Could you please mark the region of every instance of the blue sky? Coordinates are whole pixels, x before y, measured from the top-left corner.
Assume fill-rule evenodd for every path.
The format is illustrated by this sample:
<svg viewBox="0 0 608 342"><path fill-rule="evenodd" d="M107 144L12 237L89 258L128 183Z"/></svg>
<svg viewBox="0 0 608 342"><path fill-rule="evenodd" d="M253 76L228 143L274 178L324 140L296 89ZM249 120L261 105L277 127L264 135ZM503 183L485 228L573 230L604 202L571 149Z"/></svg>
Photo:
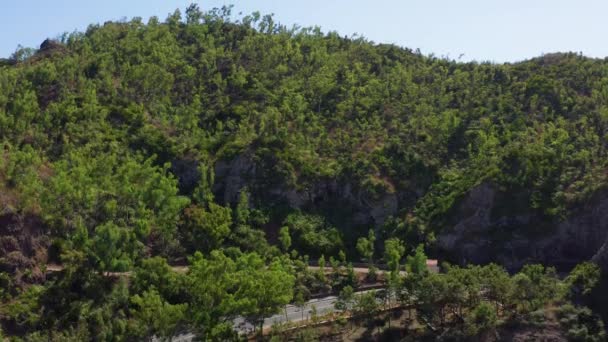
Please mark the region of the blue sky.
<svg viewBox="0 0 608 342"><path fill-rule="evenodd" d="M608 19L608 0L425 0L301 0L297 1L281 0L202 0L197 2L202 9L234 4L234 11L248 13L257 10L263 13L274 13L276 20L289 26L296 23L302 26L320 25L324 31L334 30L344 35L358 33L376 42L391 43L415 49L420 48L422 52L456 59L463 53L462 60L492 61L497 62L516 61L555 51L576 51L589 56L602 58L608 56ZM176 8L184 9L192 0L113 0L95 1L73 0L2 0L0 7L0 57L8 57L19 44L28 47L37 47L46 37L55 37L65 31L85 30L88 24L139 16L145 19L153 15L163 19Z"/></svg>

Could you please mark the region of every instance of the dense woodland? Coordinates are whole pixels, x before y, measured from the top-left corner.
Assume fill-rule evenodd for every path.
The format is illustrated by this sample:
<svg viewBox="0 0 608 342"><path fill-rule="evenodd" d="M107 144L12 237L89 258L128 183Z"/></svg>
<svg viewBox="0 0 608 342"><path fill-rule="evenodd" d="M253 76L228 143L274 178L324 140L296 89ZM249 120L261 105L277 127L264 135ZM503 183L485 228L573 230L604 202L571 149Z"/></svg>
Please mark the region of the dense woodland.
<svg viewBox="0 0 608 342"><path fill-rule="evenodd" d="M300 303L318 293L340 293L342 311L367 316L380 311L376 300L352 294L362 281L353 273L352 262L387 265L387 274L368 276L387 283L386 297L415 311L428 328L415 337L434 339L498 338L523 326L533 329L552 323L569 340L604 340L601 312L586 308L601 277L599 266L584 262L571 271L535 264L508 273L499 265L444 267L441 274L428 274L425 253L434 256L436 238L453 220L458 202L480 183L492 184L505 193L517 193L516 201L504 200L499 210L515 213L535 213L545 224L517 228L530 236L550 235L554 225L603 194L607 186L608 62L572 53L548 55L513 64L463 63L414 51L313 28L284 27L271 16L257 13L235 19L229 7L203 12L194 5L166 17L109 22L43 42L39 49L22 48L0 63L0 339L38 341L112 341L166 338L180 331L193 331L203 340L238 340L231 321L241 316L256 326L291 303ZM321 272L307 269L310 261L321 265Z"/></svg>

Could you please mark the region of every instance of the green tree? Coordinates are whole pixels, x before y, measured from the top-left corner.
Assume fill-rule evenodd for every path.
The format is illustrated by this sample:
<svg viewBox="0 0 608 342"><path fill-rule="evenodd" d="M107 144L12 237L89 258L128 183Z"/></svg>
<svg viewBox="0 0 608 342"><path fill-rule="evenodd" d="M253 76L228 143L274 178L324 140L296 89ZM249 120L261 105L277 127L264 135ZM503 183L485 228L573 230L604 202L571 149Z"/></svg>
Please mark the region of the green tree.
<svg viewBox="0 0 608 342"><path fill-rule="evenodd" d="M519 273L524 274L529 277L532 286L527 289L530 296L530 302L533 308L535 309L540 307L549 301L556 298L558 294L558 281L555 268L551 267L545 267L539 264L530 264L524 266Z"/></svg>
<svg viewBox="0 0 608 342"><path fill-rule="evenodd" d="M187 7L186 12L186 23L190 25L192 25L199 24L202 19L203 19L204 13L200 11L200 10L197 4L191 4Z"/></svg>
<svg viewBox="0 0 608 342"><path fill-rule="evenodd" d="M91 241L89 251L94 259L99 272L116 271L121 272L130 269L134 259L141 248L141 244L136 241L132 232L125 228L119 227L111 223L107 223L96 228L95 235Z"/></svg>
<svg viewBox="0 0 608 342"><path fill-rule="evenodd" d="M446 323L446 307L449 303L448 299L450 294L448 279L442 275L438 274L430 274L423 278L415 277L411 277L416 279L413 289L412 294L417 300L416 310L422 319L433 324L437 323L442 326Z"/></svg>
<svg viewBox="0 0 608 342"><path fill-rule="evenodd" d="M339 261L344 264L346 264L347 259L346 256L345 252L342 250L340 250L339 255Z"/></svg>
<svg viewBox="0 0 608 342"><path fill-rule="evenodd" d="M321 283L326 284L327 284L326 271L325 272L326 263L324 255L321 255L319 259L318 260L319 269L317 273L317 277Z"/></svg>
<svg viewBox="0 0 608 342"><path fill-rule="evenodd" d="M354 300L354 291L352 287L350 286L346 286L340 292L338 297L334 305L336 309L345 312L352 309L352 307Z"/></svg>
<svg viewBox="0 0 608 342"><path fill-rule="evenodd" d="M35 285L26 289L11 301L11 305L3 305L0 309L0 314L2 314L4 321L12 325L16 331L23 333L29 331L33 331L37 329L40 323L42 316L42 309L40 301L40 297L45 289L41 286Z"/></svg>
<svg viewBox="0 0 608 342"><path fill-rule="evenodd" d="M368 323L371 323L378 313L379 307L373 292L368 292L355 296L355 301L353 306L353 310L355 315L363 317Z"/></svg>
<svg viewBox="0 0 608 342"><path fill-rule="evenodd" d="M187 236L187 242L193 250L200 250L206 252L221 247L225 239L229 236L232 223L231 211L230 208L220 206L214 203L208 203L208 209L196 206L190 206L184 210L183 229L185 236Z"/></svg>
<svg viewBox="0 0 608 342"><path fill-rule="evenodd" d="M134 307L133 317L135 321L136 330L140 332L140 336L145 337L152 342L154 336L163 340L168 340L175 335L178 324L185 322L185 313L187 308L187 304L178 304L172 305L163 300L159 294L154 290L144 292L142 295L136 295L130 299Z"/></svg>
<svg viewBox="0 0 608 342"><path fill-rule="evenodd" d="M509 275L504 268L495 264L490 264L482 267L480 274L480 279L485 289L487 298L495 302L496 315L499 315L500 309L501 307L505 307L508 303L509 294L511 293L513 284Z"/></svg>
<svg viewBox="0 0 608 342"><path fill-rule="evenodd" d="M238 286L239 280L236 276L237 267L234 261L218 251L213 251L207 259L199 251L193 256L188 273L188 290L190 298L188 316L193 323L197 332L206 339L216 339L232 332L231 319L244 309L248 302L242 303L243 298L237 297L232 289Z"/></svg>
<svg viewBox="0 0 608 342"><path fill-rule="evenodd" d="M408 271L414 274L419 275L426 275L428 272L427 262L427 258L425 254L423 245L419 245L416 249L413 256L407 256L407 267Z"/></svg>
<svg viewBox="0 0 608 342"><path fill-rule="evenodd" d="M348 263L347 267L346 268L346 279L344 283L349 286L353 287L357 287L358 285L358 279L356 274L352 263Z"/></svg>
<svg viewBox="0 0 608 342"><path fill-rule="evenodd" d="M599 282L601 277L601 270L596 264L589 262L583 262L576 266L565 279L565 283L568 288L568 297L572 299L576 299L591 293L591 292Z"/></svg>
<svg viewBox="0 0 608 342"><path fill-rule="evenodd" d="M296 291L295 294L294 299L294 303L299 309L302 315L301 319L304 320L304 312L306 305L306 301L304 295L302 291Z"/></svg>
<svg viewBox="0 0 608 342"><path fill-rule="evenodd" d="M511 300L518 306L520 311L525 313L533 311L540 308L551 300L557 298L558 292L558 287L557 276L554 269L550 267L546 268L538 264L532 265L525 265L520 272L512 277L513 288L510 296Z"/></svg>
<svg viewBox="0 0 608 342"><path fill-rule="evenodd" d="M295 282L295 278L291 273L288 266L277 260L266 267L260 257L254 254L241 256L238 261L238 270L236 275L239 279L239 288L235 295L237 298L241 298L246 305L242 308L241 314L250 320L259 324L261 333L263 326L264 318L268 317L279 312L287 304L293 299L293 290Z"/></svg>
<svg viewBox="0 0 608 342"><path fill-rule="evenodd" d="M385 241L385 247L384 258L387 263L390 272L388 282L388 287L385 292L385 303L390 305L393 295L397 292L400 287L400 276L399 272L400 266L400 262L405 252L405 248L400 240L396 238L392 238ZM390 319L389 322L390 325Z"/></svg>
<svg viewBox="0 0 608 342"><path fill-rule="evenodd" d="M310 307L311 307L310 312L311 320L313 324L317 324L318 323L320 319L318 315L318 312L317 307L315 304L311 304Z"/></svg>
<svg viewBox="0 0 608 342"><path fill-rule="evenodd" d="M212 191L212 187L214 182L215 174L214 170L204 163L201 163L198 168L200 175L200 179L198 185L194 190L192 197L196 200L197 203L201 205L205 205L213 202L214 196Z"/></svg>
<svg viewBox="0 0 608 342"><path fill-rule="evenodd" d="M240 225L248 225L250 216L249 201L249 193L247 189L241 189L239 196L238 202L235 211L235 222Z"/></svg>
<svg viewBox="0 0 608 342"><path fill-rule="evenodd" d="M279 230L279 240L281 244L281 247L284 252L288 251L291 245L291 237L289 231L289 227L285 226Z"/></svg>
<svg viewBox="0 0 608 342"><path fill-rule="evenodd" d="M269 251L269 247L264 231L257 229L254 225L256 221L260 221L260 212L257 210L251 210L249 206L249 191L245 188L240 191L238 202L233 213L234 215L232 231L230 237L231 242L237 245L242 251L252 251L265 256Z"/></svg>
<svg viewBox="0 0 608 342"><path fill-rule="evenodd" d="M519 310L525 313L533 310L534 308L531 302L533 302L536 296L535 287L531 279L527 275L522 273L517 273L511 280L513 284L512 291L509 296L511 301L518 306L519 306Z"/></svg>
<svg viewBox="0 0 608 342"><path fill-rule="evenodd" d="M186 290L184 288L185 275L173 271L164 258L160 257L153 257L151 258L142 260L141 264L134 268L133 275L130 280L130 286L133 293L142 293L146 291L156 291L160 294L162 298L177 301L184 299Z"/></svg>
<svg viewBox="0 0 608 342"><path fill-rule="evenodd" d="M322 254L327 255L336 255L343 247L342 237L339 231L334 227L329 225L322 216L314 215L309 215L299 212L291 213L284 221L284 225L288 226L293 238L293 246L301 251L301 253L308 253L312 256L318 256Z"/></svg>
<svg viewBox="0 0 608 342"><path fill-rule="evenodd" d="M368 269L367 280L372 282L376 281L376 269L374 265L374 259L373 261L374 252L375 236L374 231L370 229L368 233L368 237L361 237L357 240L356 247L357 250L364 260L368 261Z"/></svg>
<svg viewBox="0 0 608 342"><path fill-rule="evenodd" d="M374 246L375 242L375 236L374 231L370 229L368 233L368 237L360 237L357 241L356 248L360 255L371 265L373 265Z"/></svg>
<svg viewBox="0 0 608 342"><path fill-rule="evenodd" d="M559 308L557 312L560 324L565 333L566 337L571 341L604 341L606 338L606 332L602 320L587 307L576 307L570 304L566 304Z"/></svg>
<svg viewBox="0 0 608 342"><path fill-rule="evenodd" d="M384 257L387 263L388 267L390 271L394 276L398 275L400 266L400 262L405 252L405 247L399 239L395 238L390 238L385 241L385 250Z"/></svg>
<svg viewBox="0 0 608 342"><path fill-rule="evenodd" d="M457 325L484 302L493 306L501 322L511 320L514 307L525 313L555 300L586 302L598 275L594 268L583 264L562 283L551 270L533 264L511 278L497 267L450 268L442 277L426 274L424 249L469 214L462 204L486 192L501 194L485 208L510 228L513 216L530 216L530 222L572 221L578 210L594 209L607 184L608 83L605 60L587 58L576 53L552 54L512 64L462 63L356 37L346 38L314 28L285 28L269 15L254 14L235 19L229 6L204 12L193 4L182 14L176 10L162 22L152 16L146 25L141 18L98 25L44 42L39 49L19 49L7 60L0 59L0 133L2 140L0 183L3 228L0 232L0 267L10 281L0 293L0 323L6 336L31 340L129 340L136 306L128 299L156 291L164 304L192 303L185 316L207 341L233 339L232 318L252 311L251 301L238 294L251 279L266 272L274 257L286 257L268 242L264 232L273 227L289 226L291 256L338 257L346 265L345 245L370 264L369 278L374 280L374 231L359 240L353 227L377 225L379 216L393 215L377 228L387 240L398 236L407 242L426 242L410 258L400 294L403 302L418 306L420 321L426 318L443 333ZM565 310L562 325L571 339L594 339L599 320L579 308ZM285 269L297 268L297 290L307 294L322 288L300 260L291 265L282 258ZM167 271L167 261L143 261L160 255L174 263L199 250L204 253L193 257L193 270L186 276ZM517 227L524 239L552 234L549 224L534 226ZM63 263L63 272L39 272L49 243L51 260ZM496 260L503 258L510 236L495 240ZM101 273L132 269L128 282ZM351 266L344 278L332 284L357 286ZM458 239L443 252L461 254ZM580 249L584 241L567 241ZM252 251L263 261L253 262Z"/></svg>
<svg viewBox="0 0 608 342"><path fill-rule="evenodd" d="M482 302L470 313L468 315L466 321L466 332L471 336L475 336L480 334L487 333L493 331L496 327L498 323L498 319L495 311L489 303Z"/></svg>

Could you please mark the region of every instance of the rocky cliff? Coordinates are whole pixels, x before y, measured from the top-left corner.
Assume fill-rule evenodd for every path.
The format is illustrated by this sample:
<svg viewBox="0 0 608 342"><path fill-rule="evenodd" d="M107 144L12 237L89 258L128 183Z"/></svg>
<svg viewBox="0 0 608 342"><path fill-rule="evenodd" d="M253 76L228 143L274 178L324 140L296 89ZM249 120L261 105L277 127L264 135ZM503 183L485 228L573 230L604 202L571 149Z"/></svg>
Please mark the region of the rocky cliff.
<svg viewBox="0 0 608 342"><path fill-rule="evenodd" d="M293 209L303 209L322 208L341 212L342 215L347 217L347 225L362 225L381 226L389 216L396 214L399 208L399 201L398 194L394 192L387 192L375 197L369 195L359 186L348 179L320 179L302 186L289 185L278 176L257 164L252 153L243 153L230 160L219 160L215 166L215 184L213 189L217 197L225 203L236 203L240 192L244 188L248 188L255 195L260 197L265 202L282 203Z"/></svg>
<svg viewBox="0 0 608 342"><path fill-rule="evenodd" d="M0 272L7 272L14 275L14 285L20 285L27 283L41 281L45 276L39 267L39 265L46 263L48 256L48 249L50 245L50 237L44 233L44 225L39 217L32 215L26 215L20 214L11 209L5 207L0 213Z"/></svg>
<svg viewBox="0 0 608 342"><path fill-rule="evenodd" d="M583 205L570 211L567 217L563 219L549 216L530 208L529 195L525 189L505 190L490 182L485 182L473 188L452 210L449 217L437 236L436 250L440 258L463 265L469 263L481 264L496 262L514 271L527 263L541 263L556 266L561 269L567 269L584 260L594 259L608 270L608 196L598 195ZM412 193L405 195L398 192L388 192L376 198L366 193L349 179L323 179L301 187L287 185L256 163L253 153L242 153L230 160L220 160L215 164L216 182L214 188L217 197L227 204L235 204L242 188L250 188L258 196L263 196L262 200L284 204L293 209L305 210L319 208L329 208L330 213L339 210L347 219L344 227L366 225L376 227L381 226L387 218L398 213Z"/></svg>
<svg viewBox="0 0 608 342"><path fill-rule="evenodd" d="M526 202L526 192L511 192L501 191L498 186L490 183L483 183L470 191L451 214L452 222L442 230L437 239L437 248L440 255L447 259L460 264L472 263L481 264L497 262L512 270L516 270L526 263L540 263L556 266L561 269L568 269L578 262L591 259L599 262L604 269L608 269L608 196L599 195L580 207L571 211L567 218L563 219L552 218L530 209Z"/></svg>

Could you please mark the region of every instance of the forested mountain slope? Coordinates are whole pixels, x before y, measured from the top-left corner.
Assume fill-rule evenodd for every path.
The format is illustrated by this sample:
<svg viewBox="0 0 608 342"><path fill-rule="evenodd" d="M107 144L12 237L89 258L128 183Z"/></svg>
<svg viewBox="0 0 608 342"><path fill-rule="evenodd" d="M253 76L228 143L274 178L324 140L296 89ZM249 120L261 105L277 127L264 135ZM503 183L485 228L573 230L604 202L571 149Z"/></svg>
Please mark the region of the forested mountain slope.
<svg viewBox="0 0 608 342"><path fill-rule="evenodd" d="M357 259L356 240L374 229L378 248L391 236L403 240L409 252L422 242L431 254L456 263L497 261L514 270L531 261L564 267L593 258L604 263L601 248L608 235L607 204L608 62L571 53L550 54L514 64L463 63L421 54L411 50L313 29L285 28L268 16L253 15L230 21L227 9L202 13L192 6L182 17L178 11L162 22L157 19L110 22L44 42L38 50L22 49L0 63L0 210L0 266L14 286L39 282L44 279L43 264L56 262L98 272L128 270L151 256L161 256L178 263L196 251L208 256L214 250L253 252L265 258L279 254L278 246L288 237L292 248L315 259L322 255L337 257L342 249L350 261ZM20 325L12 321L8 326L17 331Z"/></svg>

